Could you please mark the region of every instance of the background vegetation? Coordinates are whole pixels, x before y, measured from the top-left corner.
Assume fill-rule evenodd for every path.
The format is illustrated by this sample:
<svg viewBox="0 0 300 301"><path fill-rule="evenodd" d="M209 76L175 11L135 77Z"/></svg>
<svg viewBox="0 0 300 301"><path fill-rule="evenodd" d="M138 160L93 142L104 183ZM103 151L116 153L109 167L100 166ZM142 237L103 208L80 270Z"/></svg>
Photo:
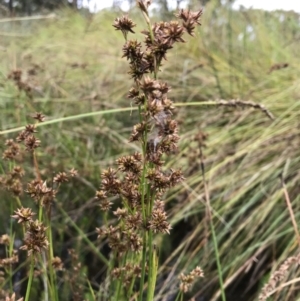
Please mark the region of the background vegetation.
<svg viewBox="0 0 300 301"><path fill-rule="evenodd" d="M168 166L181 167L186 180L167 196L168 215L173 228L170 235L159 241L161 266L159 273L156 300L173 300L178 287L177 278L181 271L188 271L198 265L204 270L205 276L188 297L197 300L220 300L220 293L214 248L206 210L201 163L201 149L204 154L205 176L207 180L227 300L255 300L270 275L288 257L297 254L299 248L287 206L280 178L284 179L297 222L299 220L300 176L300 95L299 62L300 16L293 12L268 12L253 10L232 11L229 5L219 5L213 1L205 7L202 24L194 39L172 51L160 75L173 87L169 97L178 104L177 113L180 121L180 152L168 161ZM95 191L99 188L101 171L111 165L120 154L128 154L137 147L128 141L132 126L138 117L125 95L131 86L126 63L121 57L122 36L112 28L111 24L118 15L115 11L102 11L95 15L84 15L66 9L38 20L31 18L0 20L0 106L1 150L6 139L16 136L19 128L30 122L30 115L37 111L47 115L47 121L38 128L39 136L42 141L40 169L50 183L52 174L75 167L80 175L60 189L53 212L55 255L60 256L68 267L72 263L66 249L74 248L81 263L81 271L78 278L87 288L86 275L97 290L105 269L98 252L104 248L96 241L95 227L101 226L102 216L94 199ZM18 206L4 189L1 193L0 235L8 232L12 222L10 216ZM230 107L210 103L221 99L227 100L238 99L263 104L275 117L274 121L261 111L250 107ZM296 300L300 298L299 284L296 280L273 295L272 300ZM29 87L26 91L17 87L8 76L15 69L22 70L22 81ZM69 281L61 281L61 300L69 300L72 288ZM207 133L206 148L200 148L195 138L200 133ZM297 278L297 268L290 268L284 281ZM25 177L33 180L34 175L29 157ZM21 232L14 221L12 226L16 233L16 244L20 244ZM31 300L38 300L39 292L35 291ZM4 161L0 163L0 172L5 173ZM133 9L131 14L136 20L140 18ZM135 32L143 28L141 19ZM15 276L23 279L24 271Z"/></svg>

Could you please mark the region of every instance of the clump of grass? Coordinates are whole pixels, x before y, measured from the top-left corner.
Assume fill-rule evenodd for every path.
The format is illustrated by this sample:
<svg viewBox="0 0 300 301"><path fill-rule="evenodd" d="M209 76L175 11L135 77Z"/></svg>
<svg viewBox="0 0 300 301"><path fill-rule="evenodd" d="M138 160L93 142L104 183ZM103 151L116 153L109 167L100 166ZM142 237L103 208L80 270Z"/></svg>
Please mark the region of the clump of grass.
<svg viewBox="0 0 300 301"><path fill-rule="evenodd" d="M151 24L148 11L149 1L138 1L137 4L146 21L147 29L142 32L145 37L144 46L136 40L127 40L128 33L134 33L133 29L136 25L127 15L115 20L114 27L122 32L125 39L125 44L122 49L124 57L128 60L130 67L129 73L135 84L128 92L128 98L138 106L139 122L133 128L129 141L140 145L141 152L136 152L132 155L122 156L116 160L117 167L102 171L101 189L96 192L95 198L104 214L104 225L96 229L99 237L106 237L112 253L108 259L102 258L108 267L108 285L103 294L110 300L154 300L159 263L159 250L155 238L156 234L169 234L171 229L167 216L163 199L166 192L184 179L181 170L165 167L164 157L177 153L179 139L177 122L173 117L174 106L168 95L170 88L168 84L158 79L158 75L169 50L173 48L175 43L185 42L182 36L186 33L193 37L196 26L200 24L201 10L197 12L182 9L176 16L181 21L160 22ZM41 147L41 141L37 136L37 124L27 124L15 140L11 139L6 141L7 148L4 152L3 159L12 163L7 167L13 170L0 180L3 187L14 195L19 206L12 216L22 227L24 238L20 249L27 251L29 269L26 291L24 301L32 299L31 292L35 275L39 275L43 283L43 294L46 299L59 300L57 273L64 268L62 259L55 255L53 239L52 211L56 201L59 188L72 177L77 176L77 172L74 168L67 172L59 172L54 175L50 186L45 179L39 166L39 155L37 149ZM68 250L74 264L73 275L68 278L73 291L72 296L73 300L83 300L85 292L80 282L81 265L76 263L79 258L74 250ZM23 169L15 163L23 148L30 155L35 178L26 184L26 190L22 186ZM196 278L203 277L202 269L198 267L189 274L180 276L177 299L183 300L183 293L187 292ZM22 80L22 70L15 70L8 76L25 96L32 99L31 90ZM20 197L24 191L33 201L38 212L34 212L31 207L23 207ZM119 198L120 202L115 202L113 215L117 218L116 222L109 213L113 205L109 198ZM44 122L45 116L36 112L32 117L39 123ZM6 262L15 263L17 259L12 257ZM12 284L8 290L11 294L13 290ZM91 294L95 298L93 290L90 286ZM101 292L98 298L104 297ZM11 277L11 272L6 274Z"/></svg>
<svg viewBox="0 0 300 301"><path fill-rule="evenodd" d="M7 148L4 152L2 158L11 163L7 166L11 171L1 178L1 186L11 193L19 207L11 216L22 226L23 238L23 244L19 249L27 251L29 268L26 292L24 299L26 301L30 300L31 288L35 275L40 274L44 284L44 295L52 300L58 300L58 285L56 279L56 271L62 270L63 263L61 259L54 255L52 231L51 218L51 213L56 195L62 183L69 181L70 177L76 176L77 172L73 169L68 173L60 172L54 176L50 187L45 179L43 180L39 166L39 157L36 150L41 146L41 141L37 136L36 124L28 124L23 131L21 131L15 140L10 139L5 142ZM14 244L13 240L5 239L2 235L2 243L6 243L10 241L6 259L1 260L1 265L10 267L6 271L7 282L10 283L9 289L11 294L13 289L12 279L13 275L13 267L18 261L18 257L11 254L19 254L14 248ZM24 169L16 163L23 160L22 156L25 156L29 154L35 175L34 179L26 184L26 188L23 188ZM30 197L33 202L30 206L37 208L38 213L34 212L31 207L23 207L21 197L24 192ZM44 121L45 117L42 113L36 113L31 117L39 123Z"/></svg>
<svg viewBox="0 0 300 301"><path fill-rule="evenodd" d="M134 126L129 141L140 143L142 153L137 152L132 155L120 157L117 161L117 169L110 168L102 172L102 185L101 190L97 191L96 196L100 203L100 207L106 214L111 209L112 204L107 197L119 197L122 203L113 213L117 218L117 225L112 225L105 215L106 227L96 228L100 237L107 237L109 245L113 252L113 263L110 267L113 278L117 281L112 285L114 293L112 300L118 300L129 299L131 295L137 294L139 300L153 300L154 298L158 268L158 250L154 238L156 233L169 234L171 227L167 219L163 197L166 192L184 179L180 170L171 169L167 170L164 166L164 156L169 156L177 152L178 132L178 123L173 118L174 103L168 98L169 84L157 79L163 61L166 57L168 52L177 42L184 42L182 35L186 32L192 36L195 28L200 22L201 10L195 13L187 10L181 10L177 16L182 22L175 21L151 23L148 12L149 2L138 1L137 3L146 21L148 28L142 32L145 37L145 50L142 49L142 44L136 40L128 39L128 33L134 33L135 24L127 15L115 20L114 27L122 32L126 42L123 48L123 56L128 60L130 67L129 73L134 82L134 86L129 90L128 98L138 106L140 122ZM190 277L182 277L182 281L189 284L182 284L178 299L185 292L196 276L204 276L199 267L199 272L192 273ZM144 287L147 282L147 288L144 296Z"/></svg>

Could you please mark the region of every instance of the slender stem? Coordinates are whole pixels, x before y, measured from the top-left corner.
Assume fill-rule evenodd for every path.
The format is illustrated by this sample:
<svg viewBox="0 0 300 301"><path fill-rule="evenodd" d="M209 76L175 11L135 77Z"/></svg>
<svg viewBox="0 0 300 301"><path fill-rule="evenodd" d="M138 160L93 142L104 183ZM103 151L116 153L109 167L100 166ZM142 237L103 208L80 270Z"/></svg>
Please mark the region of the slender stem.
<svg viewBox="0 0 300 301"><path fill-rule="evenodd" d="M29 301L30 292L32 284L33 277L34 265L34 255L31 254L30 263L30 268L29 277L28 279L26 292L25 301Z"/></svg>
<svg viewBox="0 0 300 301"><path fill-rule="evenodd" d="M48 230L49 248L49 264L48 262L50 278L52 295L56 296L55 297L55 300L58 301L58 287L56 284L56 274L54 269L52 263L54 256L53 245L53 241L51 225L51 221L49 219L48 222Z"/></svg>
<svg viewBox="0 0 300 301"><path fill-rule="evenodd" d="M149 256L150 260L149 267L149 273L147 297L147 301L151 301L154 300L154 296L156 283L157 274L158 264L158 257L156 248L154 248L152 245L151 247L149 250ZM149 246L151 242L151 246L152 244L153 234L151 231L149 234Z"/></svg>
<svg viewBox="0 0 300 301"><path fill-rule="evenodd" d="M47 271L47 262L45 252L43 251L41 255L42 255L43 271L42 277L44 288L44 293L45 297L44 300L47 301L49 300L49 294L48 296L49 292L48 286Z"/></svg>
<svg viewBox="0 0 300 301"><path fill-rule="evenodd" d="M153 265L153 261L152 252L153 254L152 245L153 235L152 231L149 231L148 240L148 257L149 259L148 276L147 299L145 300L150 301L154 299L152 298L151 300L152 291L151 293L152 288L153 274L154 270Z"/></svg>
<svg viewBox="0 0 300 301"><path fill-rule="evenodd" d="M21 209L22 205L21 201L19 197L14 198L16 199L17 203L17 204ZM12 211L13 213L13 210Z"/></svg>
<svg viewBox="0 0 300 301"><path fill-rule="evenodd" d="M154 41L154 35L153 33L151 24L148 14L143 11L142 12L142 13L144 17L148 27L150 35L150 38L153 44ZM156 57L154 55L154 79L157 79L157 75L158 69Z"/></svg>
<svg viewBox="0 0 300 301"><path fill-rule="evenodd" d="M130 297L132 294L133 286L136 279L136 277L132 277L132 278L127 294L127 298L130 299Z"/></svg>
<svg viewBox="0 0 300 301"><path fill-rule="evenodd" d="M176 301L182 300L183 296L183 295L182 291L179 291L175 300Z"/></svg>
<svg viewBox="0 0 300 301"><path fill-rule="evenodd" d="M6 248L6 255L7 257L11 257L13 252L13 248L14 242L15 234L13 234L13 228L12 219L10 219L10 230L11 236L9 248ZM9 275L10 291L13 292L13 281L12 283L13 278L13 276L12 278L13 272L12 265L9 265ZM13 213L13 202L10 202L10 208L11 216Z"/></svg>
<svg viewBox="0 0 300 301"><path fill-rule="evenodd" d="M210 224L212 235L215 253L219 279L222 301L226 301L225 290L223 281L222 268L219 255L218 246L216 235L213 222L211 213L210 198L209 192L206 181L205 172L204 159L201 144L200 146L200 151L201 169L204 186L204 191L208 217Z"/></svg>
<svg viewBox="0 0 300 301"><path fill-rule="evenodd" d="M146 162L147 140L147 132L144 132L143 137L142 145L143 155L143 170L140 185L141 194L142 212L143 225L146 227L147 217L148 217L147 213L147 209L145 205L145 197L146 179L146 175L148 167L148 163ZM147 252L148 242L147 244L148 239L147 230L143 229L143 241L142 262L142 268L140 281L139 300L140 301L144 300L143 299L143 292L145 280L145 276L147 257ZM141 106L139 106L139 112L140 120L142 120L142 115ZM148 189L147 192L148 194Z"/></svg>
<svg viewBox="0 0 300 301"><path fill-rule="evenodd" d="M39 169L38 162L37 160L35 151L33 151L33 156L34 166L36 174L38 180L41 180L40 172Z"/></svg>
<svg viewBox="0 0 300 301"><path fill-rule="evenodd" d="M39 202L39 207L38 218L39 222L42 222L43 214L43 208L41 204L41 199Z"/></svg>
<svg viewBox="0 0 300 301"><path fill-rule="evenodd" d="M117 294L115 299L116 301L120 300L120 295L121 287L123 283L124 275L124 271L122 271L121 277L122 278L118 280L117 285L117 291L116 289ZM126 253L123 259L122 258L122 262L121 266L125 266L127 257L127 251Z"/></svg>
<svg viewBox="0 0 300 301"><path fill-rule="evenodd" d="M142 268L140 282L139 299L139 301L143 301L143 292L145 277L146 260L147 244L147 233L148 232L144 231L143 236L143 245L142 262Z"/></svg>
<svg viewBox="0 0 300 301"><path fill-rule="evenodd" d="M297 224L295 217L295 216L290 199L288 192L283 176L281 176L281 183L282 187L286 202L287 206L290 216L291 220L294 230L297 239L299 250L300 248L300 237Z"/></svg>

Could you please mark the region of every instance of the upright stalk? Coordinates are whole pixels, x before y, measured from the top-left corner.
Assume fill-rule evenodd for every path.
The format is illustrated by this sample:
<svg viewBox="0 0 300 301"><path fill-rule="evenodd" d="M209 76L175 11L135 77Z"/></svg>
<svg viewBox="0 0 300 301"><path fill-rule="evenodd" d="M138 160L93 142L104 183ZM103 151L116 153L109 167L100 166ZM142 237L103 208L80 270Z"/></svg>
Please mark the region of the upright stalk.
<svg viewBox="0 0 300 301"><path fill-rule="evenodd" d="M28 280L27 284L25 300L23 301L29 301L30 294L32 283L33 278L34 266L35 260L33 254L31 254L30 259L30 268Z"/></svg>

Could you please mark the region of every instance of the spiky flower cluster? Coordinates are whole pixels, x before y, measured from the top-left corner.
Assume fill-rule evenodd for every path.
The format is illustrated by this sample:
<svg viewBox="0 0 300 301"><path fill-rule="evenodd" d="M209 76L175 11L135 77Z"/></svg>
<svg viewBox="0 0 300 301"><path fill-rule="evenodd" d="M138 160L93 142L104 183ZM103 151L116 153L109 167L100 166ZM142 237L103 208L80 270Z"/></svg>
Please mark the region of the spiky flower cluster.
<svg viewBox="0 0 300 301"><path fill-rule="evenodd" d="M4 258L0 258L0 268L5 268L5 269L19 262L18 254L16 250L13 250L12 253L7 252L6 256L8 257ZM2 234L4 235L0 236L0 245L5 245L8 247L10 246L11 242L11 238L6 234Z"/></svg>
<svg viewBox="0 0 300 301"><path fill-rule="evenodd" d="M20 166L17 166L13 167L12 171L8 172L5 176L1 177L0 178L0 185L4 187L7 191L11 192L14 196L20 196L22 193L23 189L22 182L22 178L24 175L24 170ZM12 144L14 144L13 141Z"/></svg>
<svg viewBox="0 0 300 301"><path fill-rule="evenodd" d="M122 282L126 285L124 286L129 286L132 281L133 278L140 278L141 276L141 270L140 266L135 264L127 263L126 265L120 268L114 268L112 272L112 277L116 279L122 280Z"/></svg>
<svg viewBox="0 0 300 301"><path fill-rule="evenodd" d="M28 251L28 256L34 255L35 256L43 251L43 250L48 248L49 243L46 234L46 229L44 225L40 221L31 219L35 215L30 208L23 208L16 210L14 215L12 217L18 220L18 223L22 223L25 227L26 231L24 241L24 245L20 249Z"/></svg>
<svg viewBox="0 0 300 301"><path fill-rule="evenodd" d="M27 97L32 98L32 89L29 83L23 80L22 81L22 77L23 71L19 69L15 69L17 70L13 70L8 74L7 78L13 81L20 91L24 91L27 96Z"/></svg>
<svg viewBox="0 0 300 301"><path fill-rule="evenodd" d="M142 51L142 47L140 43L135 40L128 40L123 47L123 57L126 57L128 61L129 59L130 69L129 73L134 80L139 80L147 73L157 73L164 58L166 61L166 55L176 42L185 42L182 36L186 32L192 36L194 36L194 32L196 25L200 25L200 18L202 14L202 10L195 12L191 12L188 10L181 10L176 16L182 21L159 22L152 25L150 30L145 30L141 32L145 35L145 51ZM127 41L127 33L129 32L135 33L132 29L136 24L126 16L121 17L123 18L117 18L113 25L117 30L121 30ZM145 1L138 1L138 5L146 14L146 20L149 20L147 9L150 3L145 4Z"/></svg>
<svg viewBox="0 0 300 301"><path fill-rule="evenodd" d="M189 274L186 275L182 273L181 274L179 277L180 281L181 281L180 286L180 290L183 292L187 292L192 286L198 277L199 278L205 277L204 276L204 274L201 268L199 267L194 268Z"/></svg>
<svg viewBox="0 0 300 301"><path fill-rule="evenodd" d="M11 297L8 295L5 296L5 301L23 301L25 299L23 298L19 298L18 300L16 299L16 295L14 292L11 296Z"/></svg>

